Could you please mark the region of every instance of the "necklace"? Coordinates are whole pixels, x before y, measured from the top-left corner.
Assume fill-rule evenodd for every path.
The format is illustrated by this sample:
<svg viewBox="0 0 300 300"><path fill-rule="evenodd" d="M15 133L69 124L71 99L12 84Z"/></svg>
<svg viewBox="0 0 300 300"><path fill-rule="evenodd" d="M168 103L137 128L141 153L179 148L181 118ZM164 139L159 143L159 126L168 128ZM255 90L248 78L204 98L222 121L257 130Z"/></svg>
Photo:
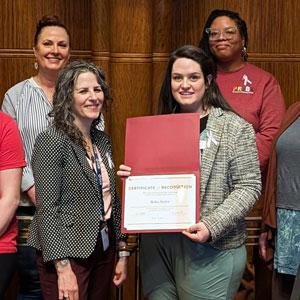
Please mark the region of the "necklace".
<svg viewBox="0 0 300 300"><path fill-rule="evenodd" d="M204 110L201 114L200 112L200 119L206 117L209 113L209 109Z"/></svg>
<svg viewBox="0 0 300 300"><path fill-rule="evenodd" d="M90 139L85 139L85 149L88 157L92 162L94 165L95 161L95 157L93 149L92 143Z"/></svg>
<svg viewBox="0 0 300 300"><path fill-rule="evenodd" d="M88 155L88 156L94 166L95 162L95 156L91 153L89 154Z"/></svg>

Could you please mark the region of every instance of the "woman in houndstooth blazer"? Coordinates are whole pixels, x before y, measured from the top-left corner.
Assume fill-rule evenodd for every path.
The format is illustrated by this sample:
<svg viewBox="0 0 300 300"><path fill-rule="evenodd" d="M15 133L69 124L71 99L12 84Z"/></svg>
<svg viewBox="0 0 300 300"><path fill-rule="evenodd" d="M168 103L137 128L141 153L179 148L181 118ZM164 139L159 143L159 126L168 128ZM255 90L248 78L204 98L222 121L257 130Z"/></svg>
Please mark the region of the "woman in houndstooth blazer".
<svg viewBox="0 0 300 300"><path fill-rule="evenodd" d="M246 228L244 218L260 195L261 186L260 171L254 133L252 126L234 113L221 94L215 82L216 74L216 67L212 59L207 56L202 50L193 46L185 46L176 50L171 54L161 90L159 105L159 114L178 113L199 113L200 121L200 157L201 165L200 200L201 212L200 220L181 233L142 234L141 239L141 273L144 292L149 300L164 300L169 299L192 300L224 300L233 299L234 295L238 288L246 262L246 250L244 245L246 238ZM117 175L128 176L131 169L127 166L121 165Z"/></svg>
<svg viewBox="0 0 300 300"><path fill-rule="evenodd" d="M120 231L120 203L116 193L115 180L115 174L110 141L105 133L96 129L103 105L110 99L109 89L105 81L102 71L92 64L82 61L74 61L65 68L58 78L54 98L52 115L54 119L53 126L40 134L37 139L32 158L32 165L36 186L37 210L30 228L29 244L37 249L37 259L44 299L110 299L110 292L111 279L118 286L126 279L127 267L127 251L121 251L122 256L115 265L116 246L126 248L125 238Z"/></svg>

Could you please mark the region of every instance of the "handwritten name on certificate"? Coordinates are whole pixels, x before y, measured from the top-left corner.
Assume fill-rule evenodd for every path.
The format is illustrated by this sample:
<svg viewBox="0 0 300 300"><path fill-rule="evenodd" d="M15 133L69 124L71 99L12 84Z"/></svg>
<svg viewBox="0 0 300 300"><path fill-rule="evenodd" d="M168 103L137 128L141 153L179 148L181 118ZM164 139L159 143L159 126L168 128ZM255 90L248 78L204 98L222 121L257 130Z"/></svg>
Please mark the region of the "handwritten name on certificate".
<svg viewBox="0 0 300 300"><path fill-rule="evenodd" d="M196 223L196 176L193 174L181 174L179 175L161 175L139 176L131 176L126 179L124 204L123 208L124 212L124 229L133 232L141 232L180 231L188 227L192 224Z"/></svg>

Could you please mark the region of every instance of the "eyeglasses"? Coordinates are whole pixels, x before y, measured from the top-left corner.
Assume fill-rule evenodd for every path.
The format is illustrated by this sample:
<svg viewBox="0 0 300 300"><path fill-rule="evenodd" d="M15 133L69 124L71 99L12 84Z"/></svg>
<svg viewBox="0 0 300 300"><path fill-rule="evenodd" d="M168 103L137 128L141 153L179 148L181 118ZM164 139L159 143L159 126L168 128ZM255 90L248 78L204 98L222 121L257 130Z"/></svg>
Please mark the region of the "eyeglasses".
<svg viewBox="0 0 300 300"><path fill-rule="evenodd" d="M206 28L205 31L208 35L209 36L209 40L216 40L220 38L222 33L223 38L227 39L231 39L237 34L238 30L236 27L228 27L223 30L218 29Z"/></svg>

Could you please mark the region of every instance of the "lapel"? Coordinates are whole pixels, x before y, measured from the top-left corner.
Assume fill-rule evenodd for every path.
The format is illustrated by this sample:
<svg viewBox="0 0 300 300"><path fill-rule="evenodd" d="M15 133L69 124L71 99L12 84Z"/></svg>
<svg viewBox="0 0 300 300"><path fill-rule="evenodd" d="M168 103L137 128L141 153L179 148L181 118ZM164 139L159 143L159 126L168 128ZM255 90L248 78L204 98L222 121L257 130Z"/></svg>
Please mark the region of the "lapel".
<svg viewBox="0 0 300 300"><path fill-rule="evenodd" d="M201 187L200 191L201 195L201 200L204 195L207 187L208 180L212 171L213 166L216 154L219 148L224 126L225 118L222 117L224 111L220 108L212 108L210 112L206 128L208 136L211 136L211 142L210 147L205 148L201 161L201 180L200 178Z"/></svg>
<svg viewBox="0 0 300 300"><path fill-rule="evenodd" d="M114 167L111 155L110 145L104 133L100 132L97 129L93 135L93 141L96 145L99 151L101 158L106 169L109 177L111 189L111 193L113 197L112 191L114 191L115 184ZM86 153L82 146L78 145L71 141L71 146L73 149L79 163L84 173L87 178L91 183L97 193L99 197L102 197L102 191L100 191L98 185L95 173L91 168L88 162L86 157Z"/></svg>
<svg viewBox="0 0 300 300"><path fill-rule="evenodd" d="M111 155L110 143L109 143L107 138L105 134L104 133L100 131L96 131L93 137L94 137L94 141L100 153L101 157L101 158L106 169L109 177L111 188L111 193L113 196L112 192L114 189L115 185L115 181L114 168L113 161Z"/></svg>
<svg viewBox="0 0 300 300"><path fill-rule="evenodd" d="M83 171L83 172L87 178L91 183L99 197L101 197L101 193L100 193L97 181L96 176L94 172L90 166L88 162L86 157L86 153L82 146L75 143L71 141L71 147L73 148L74 152L75 155Z"/></svg>

